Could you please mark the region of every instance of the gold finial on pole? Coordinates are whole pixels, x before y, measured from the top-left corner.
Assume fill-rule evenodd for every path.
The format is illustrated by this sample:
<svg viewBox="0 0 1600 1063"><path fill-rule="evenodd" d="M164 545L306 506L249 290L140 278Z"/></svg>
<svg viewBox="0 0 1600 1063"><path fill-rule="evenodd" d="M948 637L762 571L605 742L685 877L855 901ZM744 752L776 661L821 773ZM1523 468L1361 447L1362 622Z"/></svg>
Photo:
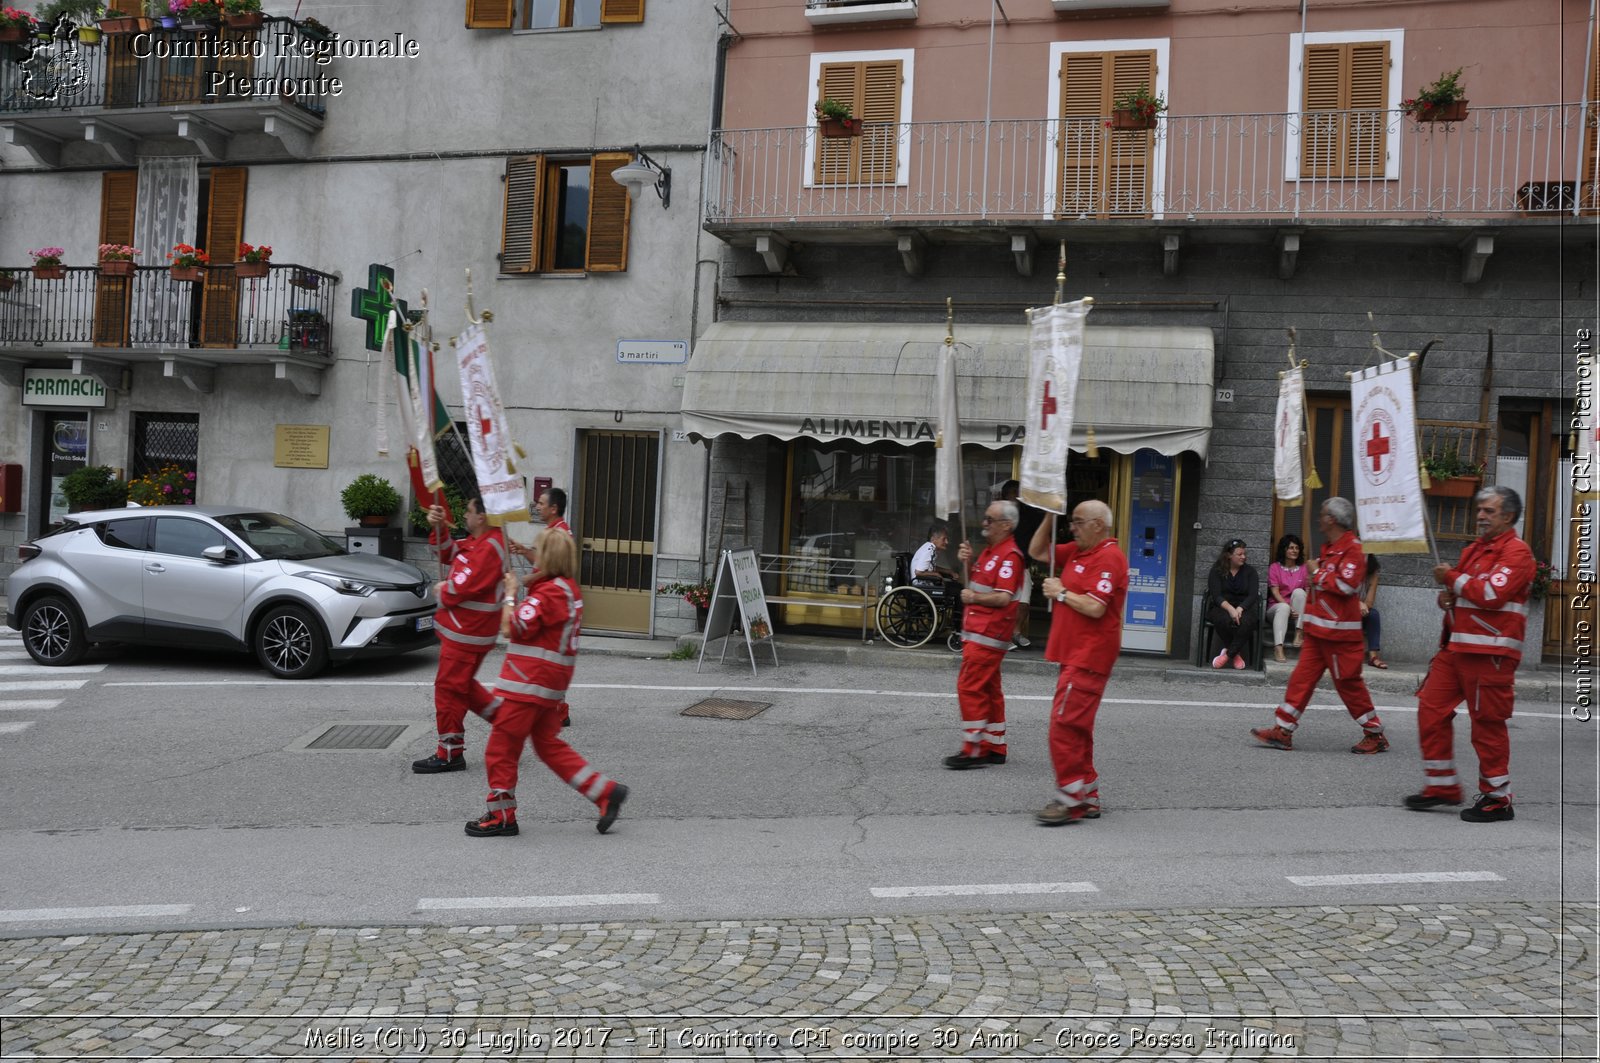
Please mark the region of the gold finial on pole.
<svg viewBox="0 0 1600 1063"><path fill-rule="evenodd" d="M1066 276L1065 272L1066 256L1065 240L1061 239L1059 246L1057 282L1055 296L1055 303L1059 304L1063 301Z"/></svg>

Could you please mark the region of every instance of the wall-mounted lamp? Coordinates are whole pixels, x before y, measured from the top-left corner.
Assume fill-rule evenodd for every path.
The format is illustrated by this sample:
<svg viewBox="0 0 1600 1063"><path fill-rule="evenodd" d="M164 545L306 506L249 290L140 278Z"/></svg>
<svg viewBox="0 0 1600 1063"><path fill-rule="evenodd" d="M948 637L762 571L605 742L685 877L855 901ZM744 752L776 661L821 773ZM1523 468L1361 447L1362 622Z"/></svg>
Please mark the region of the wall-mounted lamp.
<svg viewBox="0 0 1600 1063"><path fill-rule="evenodd" d="M665 209L670 205L671 168L659 165L636 145L633 161L613 171L612 176L615 181L627 188L632 199L637 200L646 184L652 184Z"/></svg>

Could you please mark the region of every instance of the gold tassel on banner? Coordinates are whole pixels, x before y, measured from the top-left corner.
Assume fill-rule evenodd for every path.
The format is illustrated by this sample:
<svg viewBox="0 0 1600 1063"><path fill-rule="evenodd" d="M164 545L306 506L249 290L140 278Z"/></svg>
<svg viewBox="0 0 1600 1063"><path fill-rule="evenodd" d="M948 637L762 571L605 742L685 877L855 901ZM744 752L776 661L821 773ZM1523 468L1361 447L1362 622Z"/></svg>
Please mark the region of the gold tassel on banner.
<svg viewBox="0 0 1600 1063"><path fill-rule="evenodd" d="M1095 431L1093 425L1089 424L1086 429L1086 442L1085 453L1088 458L1093 459L1097 458L1099 453L1097 444Z"/></svg>

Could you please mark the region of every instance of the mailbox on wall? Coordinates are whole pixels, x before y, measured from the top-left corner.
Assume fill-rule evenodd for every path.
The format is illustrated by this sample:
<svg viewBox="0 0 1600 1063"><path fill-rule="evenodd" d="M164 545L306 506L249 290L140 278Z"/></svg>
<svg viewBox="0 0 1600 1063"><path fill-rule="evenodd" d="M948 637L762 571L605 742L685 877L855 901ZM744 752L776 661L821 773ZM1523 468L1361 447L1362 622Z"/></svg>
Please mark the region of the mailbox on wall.
<svg viewBox="0 0 1600 1063"><path fill-rule="evenodd" d="M0 464L0 513L17 513L22 511L22 465L14 463Z"/></svg>

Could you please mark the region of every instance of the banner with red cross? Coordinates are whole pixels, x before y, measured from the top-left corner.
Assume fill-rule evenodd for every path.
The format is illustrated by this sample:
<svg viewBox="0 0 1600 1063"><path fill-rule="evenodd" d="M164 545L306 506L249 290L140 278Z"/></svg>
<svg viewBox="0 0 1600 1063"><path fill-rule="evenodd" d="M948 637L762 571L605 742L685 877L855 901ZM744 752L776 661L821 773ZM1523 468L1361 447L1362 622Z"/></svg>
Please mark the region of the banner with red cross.
<svg viewBox="0 0 1600 1063"><path fill-rule="evenodd" d="M1067 511L1066 473L1076 391L1083 352L1086 317L1093 304L1088 300L1080 300L1033 311L1030 320L1030 368L1024 421L1026 428L1019 480L1019 496L1023 503L1061 515Z"/></svg>
<svg viewBox="0 0 1600 1063"><path fill-rule="evenodd" d="M1354 413L1352 429L1354 501L1357 513L1358 533L1368 553L1428 552L1425 502L1420 481L1411 360L1399 359L1361 370L1352 376L1351 401Z"/></svg>
<svg viewBox="0 0 1600 1063"><path fill-rule="evenodd" d="M511 436L495 380L487 335L481 325L472 324L457 337L456 348L460 371L462 400L466 411L471 449L478 488L483 500L483 508L492 526L499 527L509 522L526 522L530 520L524 478L516 472L515 461L525 455L522 449Z"/></svg>

